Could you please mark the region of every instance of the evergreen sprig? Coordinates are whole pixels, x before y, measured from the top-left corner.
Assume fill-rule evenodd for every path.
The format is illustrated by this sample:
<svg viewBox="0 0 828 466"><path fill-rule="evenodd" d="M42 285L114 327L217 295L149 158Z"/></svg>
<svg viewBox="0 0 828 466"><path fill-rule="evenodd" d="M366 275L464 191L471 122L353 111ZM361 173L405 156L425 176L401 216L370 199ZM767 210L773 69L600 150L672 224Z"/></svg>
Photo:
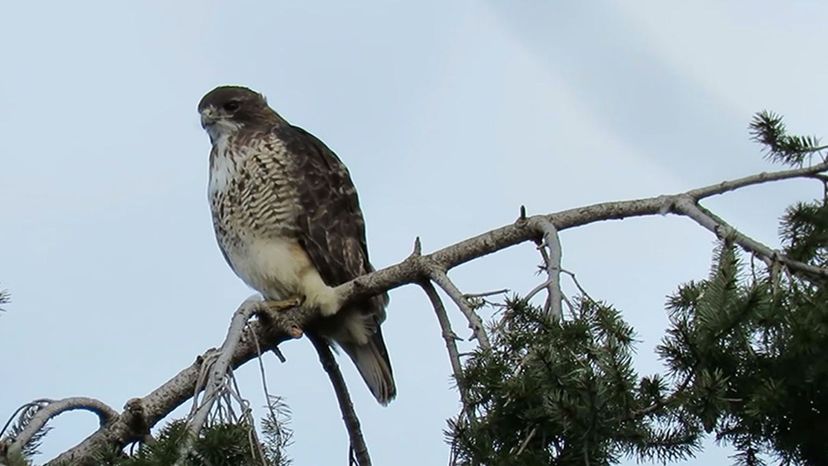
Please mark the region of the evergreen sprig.
<svg viewBox="0 0 828 466"><path fill-rule="evenodd" d="M262 427L264 454L269 464L275 466L288 466L292 463L292 459L287 455L286 450L293 442L293 433L289 426L291 415L290 409L280 396L270 396L268 402L268 410L266 415L262 422Z"/></svg>
<svg viewBox="0 0 828 466"><path fill-rule="evenodd" d="M768 158L773 161L780 162L790 165L801 165L808 156L823 149L819 144L820 140L813 136L789 135L782 116L768 111L762 111L755 115L749 126L751 135L753 140L765 146Z"/></svg>
<svg viewBox="0 0 828 466"><path fill-rule="evenodd" d="M799 202L788 208L782 220L780 232L785 248L785 254L795 260L823 267L828 266L828 205L824 202Z"/></svg>
<svg viewBox="0 0 828 466"><path fill-rule="evenodd" d="M3 428L0 434L5 441L12 442L19 437L19 436L30 423L38 412L49 404L49 400L37 400L21 406ZM43 439L52 428L46 425L33 435L22 449L21 454L22 458L30 458L39 453L39 449Z"/></svg>

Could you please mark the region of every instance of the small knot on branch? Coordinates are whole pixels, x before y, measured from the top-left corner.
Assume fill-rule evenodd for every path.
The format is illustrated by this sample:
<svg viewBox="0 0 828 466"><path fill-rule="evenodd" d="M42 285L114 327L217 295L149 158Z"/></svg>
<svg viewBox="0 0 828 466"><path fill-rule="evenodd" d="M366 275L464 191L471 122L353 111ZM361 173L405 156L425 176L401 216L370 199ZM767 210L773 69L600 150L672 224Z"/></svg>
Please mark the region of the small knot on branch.
<svg viewBox="0 0 828 466"><path fill-rule="evenodd" d="M720 224L716 227L715 232L718 238L730 244L736 237L737 233L735 229L729 225Z"/></svg>
<svg viewBox="0 0 828 466"><path fill-rule="evenodd" d="M278 346L274 346L271 350L281 363L286 363L286 358Z"/></svg>
<svg viewBox="0 0 828 466"><path fill-rule="evenodd" d="M668 214L674 212L675 208L681 200L680 196L672 195L663 195L658 197L659 202L660 206L658 210L658 214L663 216ZM689 199L692 203L696 201L693 199Z"/></svg>
<svg viewBox="0 0 828 466"><path fill-rule="evenodd" d="M421 241L419 235L415 238L413 250L411 254L411 257L418 257L422 255L422 248Z"/></svg>
<svg viewBox="0 0 828 466"><path fill-rule="evenodd" d="M150 427L147 421L143 404L141 398L135 398L128 400L124 407L123 418L125 422L136 436L143 437L150 434Z"/></svg>

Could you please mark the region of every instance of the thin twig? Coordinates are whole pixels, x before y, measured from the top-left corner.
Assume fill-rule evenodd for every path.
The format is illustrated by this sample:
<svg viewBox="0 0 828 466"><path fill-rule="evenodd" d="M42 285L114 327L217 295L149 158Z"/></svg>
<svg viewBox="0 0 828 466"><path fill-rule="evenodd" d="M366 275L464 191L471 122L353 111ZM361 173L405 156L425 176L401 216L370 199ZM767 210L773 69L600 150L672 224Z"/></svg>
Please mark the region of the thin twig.
<svg viewBox="0 0 828 466"><path fill-rule="evenodd" d="M575 319L575 308L573 304L570 300L566 295L563 295L563 298L564 302L569 310L571 318Z"/></svg>
<svg viewBox="0 0 828 466"><path fill-rule="evenodd" d="M255 421L249 401L241 396L241 391L236 378L233 372L229 371L229 378L233 388L234 389L226 391L228 400L226 402L227 406L232 413L232 400L235 400L241 409L240 417L234 414L230 422L237 425L243 422L250 428L247 429L250 451L254 454L259 454L258 458L261 464L265 465L265 456L262 444L259 440L255 425ZM259 359L262 359L260 354Z"/></svg>
<svg viewBox="0 0 828 466"><path fill-rule="evenodd" d="M527 301L531 300L533 297L543 290L547 289L552 281L551 277L547 277L543 282L537 285L525 295L523 299Z"/></svg>
<svg viewBox="0 0 828 466"><path fill-rule="evenodd" d="M762 184L767 182L784 180L793 178L812 177L814 175L828 170L828 161L808 167L774 172L764 172L733 180L724 181L720 183L699 188L688 191L685 194L694 199L698 200L736 190L745 187L753 185Z"/></svg>
<svg viewBox="0 0 828 466"><path fill-rule="evenodd" d="M529 443L536 433L537 431L537 426L534 426L530 432L524 440L515 455L516 457L521 455Z"/></svg>
<svg viewBox="0 0 828 466"><path fill-rule="evenodd" d="M467 319L470 327L473 333L474 338L478 340L479 345L484 349L490 349L491 345L481 319L472 308L462 293L450 279L444 271L437 269L431 270L431 278L455 303Z"/></svg>
<svg viewBox="0 0 828 466"><path fill-rule="evenodd" d="M472 417L471 404L470 404L466 388L462 375L462 365L456 343L458 337L453 331L444 305L439 295L431 282L425 281L420 284L433 307L442 331L442 336L444 340L452 369L453 375L457 385L463 407L463 411L470 420Z"/></svg>
<svg viewBox="0 0 828 466"><path fill-rule="evenodd" d="M353 406L346 384L328 342L314 333L308 332L307 335L317 352L321 364L328 375L335 392L337 399L350 440L350 448L357 461L358 466L371 466L371 461L358 418Z"/></svg>
<svg viewBox="0 0 828 466"><path fill-rule="evenodd" d="M262 351L259 339L255 332L251 332L253 343L255 344L258 354L257 360L260 373L260 379L262 383L263 394L264 394L267 401L267 406L270 412L272 419L277 419L277 414L274 409L271 400L272 397L269 390L267 382L267 377L265 368L262 357ZM281 355L281 352L277 353Z"/></svg>
<svg viewBox="0 0 828 466"><path fill-rule="evenodd" d="M274 354L281 363L286 363L287 359L281 351L281 349L277 346L276 346L272 348L273 355Z"/></svg>
<svg viewBox="0 0 828 466"><path fill-rule="evenodd" d="M476 293L467 293L463 296L468 299L481 298L499 295L505 294L509 292L509 289L501 289L492 291Z"/></svg>
<svg viewBox="0 0 828 466"><path fill-rule="evenodd" d="M569 276L581 294L591 302L596 302L586 291L584 287L580 284L574 272L565 269L561 269L561 272Z"/></svg>
<svg viewBox="0 0 828 466"><path fill-rule="evenodd" d="M749 252L756 254L770 267L775 262L780 262L794 270L804 273L806 278L828 278L828 269L815 266L794 260L748 236L736 229L708 210L700 206L692 199L688 197L680 197L675 202L674 207L677 212L690 218L721 238L728 238Z"/></svg>

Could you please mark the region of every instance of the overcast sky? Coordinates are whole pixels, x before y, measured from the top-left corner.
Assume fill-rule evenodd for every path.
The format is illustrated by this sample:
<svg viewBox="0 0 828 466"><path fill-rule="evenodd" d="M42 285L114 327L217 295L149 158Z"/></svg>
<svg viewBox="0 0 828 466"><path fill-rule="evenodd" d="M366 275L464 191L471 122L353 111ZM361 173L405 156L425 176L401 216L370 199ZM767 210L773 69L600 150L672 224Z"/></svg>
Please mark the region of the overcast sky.
<svg viewBox="0 0 828 466"><path fill-rule="evenodd" d="M233 310L251 293L229 269L215 244L206 197L209 140L200 128L196 105L202 95L219 84L243 84L262 92L284 117L320 137L347 163L360 193L372 260L380 268L407 257L418 235L426 252L513 221L524 204L532 215L598 202L675 192L771 168L745 130L753 113L766 108L783 113L794 131L826 135L828 3L816 1L574 2L532 1L307 2L267 1L192 1L7 3L2 14L0 213L0 286L12 290L14 301L0 317L0 349L4 356L0 401L0 419L31 398L89 395L120 409L129 398L146 395L223 338ZM638 366L646 375L660 369L653 352L665 324L664 299L680 282L705 276L714 238L686 219L659 217L593 225L562 233L564 267L577 273L592 296L612 301L639 330ZM458 406L442 341L431 307L417 288L392 291L388 319L383 328L398 385L398 398L385 409L376 404L349 362L342 363L376 465L444 465L449 454L441 433ZM298 465L346 464L347 439L331 389L310 345L304 340L282 345L288 364L265 357L270 390L284 397L293 410L296 441L290 452ZM791 182L746 190L706 204L757 239L776 245L776 220L790 201L820 195L816 184ZM466 293L507 287L523 294L536 284L536 253L528 243L461 267L452 274ZM94 415L75 413L59 417L41 449L49 457L81 440L95 429ZM264 403L257 369L252 363L239 371L243 392L257 408ZM729 450L713 447L688 464L729 464Z"/></svg>

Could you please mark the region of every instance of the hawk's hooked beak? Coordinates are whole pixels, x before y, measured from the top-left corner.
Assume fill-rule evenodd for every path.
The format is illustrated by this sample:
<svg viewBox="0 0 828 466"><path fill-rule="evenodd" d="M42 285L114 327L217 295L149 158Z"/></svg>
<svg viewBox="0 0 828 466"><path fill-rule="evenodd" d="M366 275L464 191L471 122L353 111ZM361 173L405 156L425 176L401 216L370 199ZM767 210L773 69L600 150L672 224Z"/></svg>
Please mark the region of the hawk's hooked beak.
<svg viewBox="0 0 828 466"><path fill-rule="evenodd" d="M214 107L208 107L201 111L201 123L202 127L206 129L207 127L212 125L216 123L217 119L216 113Z"/></svg>

